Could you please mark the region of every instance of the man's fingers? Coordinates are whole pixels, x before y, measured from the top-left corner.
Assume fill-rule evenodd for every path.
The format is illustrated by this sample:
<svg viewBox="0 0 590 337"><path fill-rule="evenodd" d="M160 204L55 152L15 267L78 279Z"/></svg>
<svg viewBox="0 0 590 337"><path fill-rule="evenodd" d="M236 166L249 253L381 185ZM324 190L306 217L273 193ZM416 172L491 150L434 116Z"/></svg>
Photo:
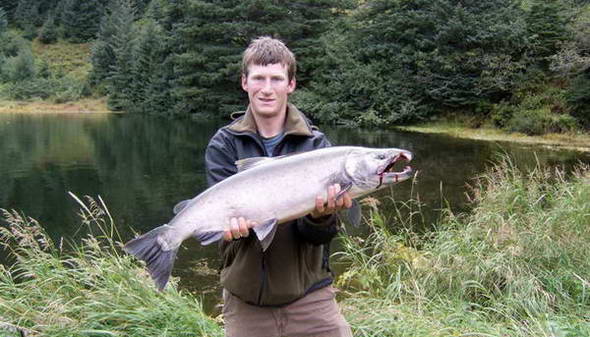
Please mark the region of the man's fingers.
<svg viewBox="0 0 590 337"><path fill-rule="evenodd" d="M241 237L247 237L249 234L249 229L251 226L251 221L246 221L246 219L242 217L240 217L239 220L239 233Z"/></svg>
<svg viewBox="0 0 590 337"><path fill-rule="evenodd" d="M233 239L237 239L241 238L239 223L239 220L236 218L231 218L230 221L230 229L232 236Z"/></svg>
<svg viewBox="0 0 590 337"><path fill-rule="evenodd" d="M347 192L345 193L344 193L342 197L344 206L346 208L351 208L353 204L352 199L353 198L349 195L351 194Z"/></svg>
<svg viewBox="0 0 590 337"><path fill-rule="evenodd" d="M328 195L327 206L328 210L333 210L335 206L335 186L333 185L328 187Z"/></svg>
<svg viewBox="0 0 590 337"><path fill-rule="evenodd" d="M316 199L316 209L317 213L322 213L325 211L325 207L323 198L321 196L317 196Z"/></svg>

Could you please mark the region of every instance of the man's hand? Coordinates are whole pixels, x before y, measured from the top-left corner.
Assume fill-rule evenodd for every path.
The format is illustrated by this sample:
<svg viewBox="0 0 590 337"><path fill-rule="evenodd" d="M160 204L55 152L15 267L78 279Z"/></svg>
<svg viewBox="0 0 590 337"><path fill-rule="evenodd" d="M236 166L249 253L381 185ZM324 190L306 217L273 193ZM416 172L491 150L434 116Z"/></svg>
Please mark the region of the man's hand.
<svg viewBox="0 0 590 337"><path fill-rule="evenodd" d="M223 238L227 241L235 240L249 236L249 229L259 224L255 222L250 220L246 220L246 219L242 217L236 218L235 217L230 219L229 227L225 230Z"/></svg>
<svg viewBox="0 0 590 337"><path fill-rule="evenodd" d="M316 208L309 214L313 218L319 218L325 216L330 215L344 208L352 208L352 199L349 193L345 192L340 198L336 199L336 195L342 190L340 184L335 184L328 187L327 202L324 202L323 196L316 196Z"/></svg>

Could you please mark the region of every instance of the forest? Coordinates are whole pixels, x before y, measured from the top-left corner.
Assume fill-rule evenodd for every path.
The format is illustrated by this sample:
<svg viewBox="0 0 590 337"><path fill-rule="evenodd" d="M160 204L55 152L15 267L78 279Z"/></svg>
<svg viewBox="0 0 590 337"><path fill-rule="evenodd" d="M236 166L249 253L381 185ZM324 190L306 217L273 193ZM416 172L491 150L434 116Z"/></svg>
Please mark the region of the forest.
<svg viewBox="0 0 590 337"><path fill-rule="evenodd" d="M20 100L47 99L64 102L88 96L106 96L109 109L131 113L200 118L227 117L232 112L244 109L247 100L239 85L239 64L242 52L252 38L265 35L281 38L298 57L297 89L292 99L314 122L354 126L395 126L443 118L450 115L466 116L472 128L483 124L531 135L553 132L578 132L590 129L590 0L305 0L288 1L186 0L0 0L0 99ZM50 45L63 42L89 45L89 71L83 74L72 74L52 67L32 53L32 42Z"/></svg>

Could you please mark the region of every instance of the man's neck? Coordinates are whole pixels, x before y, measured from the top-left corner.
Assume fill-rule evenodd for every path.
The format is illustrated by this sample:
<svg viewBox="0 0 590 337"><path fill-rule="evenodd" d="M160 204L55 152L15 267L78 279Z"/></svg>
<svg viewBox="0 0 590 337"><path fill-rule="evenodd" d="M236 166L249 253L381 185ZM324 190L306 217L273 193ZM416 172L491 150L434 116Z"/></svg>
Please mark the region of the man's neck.
<svg viewBox="0 0 590 337"><path fill-rule="evenodd" d="M275 136L279 134L283 131L285 125L286 115L286 109L285 112L277 116L268 118L261 117L254 114L254 120L255 120L258 132L262 137L266 138L270 138Z"/></svg>

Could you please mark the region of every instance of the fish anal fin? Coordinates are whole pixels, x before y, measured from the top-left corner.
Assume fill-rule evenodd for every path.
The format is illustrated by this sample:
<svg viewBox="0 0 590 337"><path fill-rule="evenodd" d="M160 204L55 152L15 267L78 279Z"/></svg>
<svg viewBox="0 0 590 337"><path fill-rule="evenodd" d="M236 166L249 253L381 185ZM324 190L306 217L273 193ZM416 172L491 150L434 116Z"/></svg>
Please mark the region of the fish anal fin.
<svg viewBox="0 0 590 337"><path fill-rule="evenodd" d="M274 218L266 221L254 227L253 228L259 241L263 251L266 251L272 242L278 226L278 219Z"/></svg>
<svg viewBox="0 0 590 337"><path fill-rule="evenodd" d="M213 232L205 232L193 235L203 246L208 245L219 240L223 238L223 232L221 231L217 231Z"/></svg>
<svg viewBox="0 0 590 337"><path fill-rule="evenodd" d="M361 222L362 212L360 204L355 200L353 199L352 203L352 207L347 210L347 214L348 220L350 223L356 227L359 227Z"/></svg>

